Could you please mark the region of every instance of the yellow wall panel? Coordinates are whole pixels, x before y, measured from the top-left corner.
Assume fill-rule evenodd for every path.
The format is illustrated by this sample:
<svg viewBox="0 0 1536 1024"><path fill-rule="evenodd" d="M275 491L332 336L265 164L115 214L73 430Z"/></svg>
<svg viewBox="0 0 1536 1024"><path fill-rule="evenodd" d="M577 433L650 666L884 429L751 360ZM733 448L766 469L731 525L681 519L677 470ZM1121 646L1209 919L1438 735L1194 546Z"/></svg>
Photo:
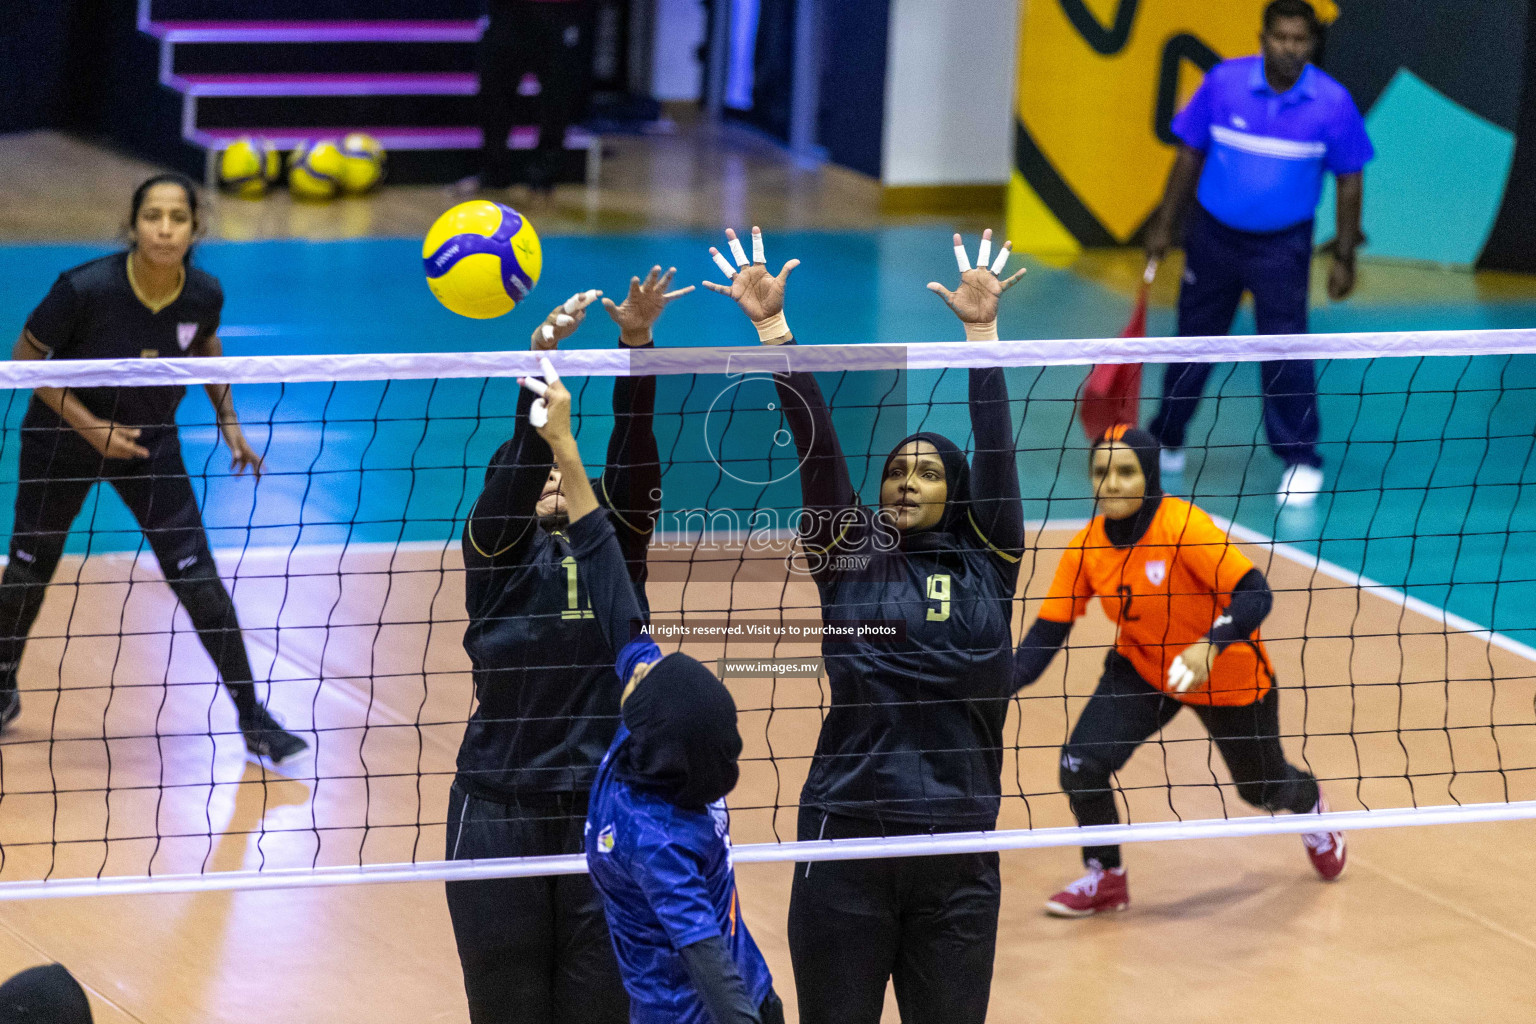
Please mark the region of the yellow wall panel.
<svg viewBox="0 0 1536 1024"><path fill-rule="evenodd" d="M1257 52L1264 0L1022 0L1020 55L1016 104L1019 120L1041 154L1077 201L1118 243L1128 240L1156 207L1173 157L1173 148L1157 137L1155 119L1160 79L1170 41L1189 35L1224 59ZM1178 105L1186 102L1201 78L1201 69L1184 59L1178 80ZM1059 198L1039 181L1031 183L1048 204ZM1030 240L1016 238L1016 242L1029 248Z"/></svg>

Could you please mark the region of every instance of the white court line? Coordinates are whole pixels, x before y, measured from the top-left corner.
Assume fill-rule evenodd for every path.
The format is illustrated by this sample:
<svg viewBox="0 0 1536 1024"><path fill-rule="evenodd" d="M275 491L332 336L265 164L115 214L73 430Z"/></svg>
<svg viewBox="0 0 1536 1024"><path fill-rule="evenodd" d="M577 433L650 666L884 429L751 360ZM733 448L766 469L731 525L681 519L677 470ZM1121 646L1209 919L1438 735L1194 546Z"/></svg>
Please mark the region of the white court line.
<svg viewBox="0 0 1536 1024"><path fill-rule="evenodd" d="M1232 537L1241 542L1266 548L1306 568L1426 617L1456 632L1478 637L1491 645L1536 663L1536 649L1485 626L1374 580L1257 531L1213 514L1212 519Z"/></svg>

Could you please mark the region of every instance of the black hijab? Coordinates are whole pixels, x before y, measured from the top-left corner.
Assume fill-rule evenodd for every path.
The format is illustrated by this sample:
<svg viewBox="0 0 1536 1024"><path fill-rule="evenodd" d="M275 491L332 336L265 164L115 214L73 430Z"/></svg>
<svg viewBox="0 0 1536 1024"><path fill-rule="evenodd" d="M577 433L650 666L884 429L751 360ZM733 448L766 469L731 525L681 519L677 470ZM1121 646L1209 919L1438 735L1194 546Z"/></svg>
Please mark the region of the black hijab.
<svg viewBox="0 0 1536 1024"><path fill-rule="evenodd" d="M1145 495L1140 508L1132 516L1119 520L1104 518L1105 532L1112 544L1118 547L1128 547L1138 542L1145 534L1160 505L1163 495L1160 479L1160 444L1150 433L1139 428L1117 425L1106 431L1095 443L1090 453L1090 468L1094 451L1106 444L1128 448L1135 454L1145 479Z"/></svg>
<svg viewBox="0 0 1536 1024"><path fill-rule="evenodd" d="M616 756L615 772L629 784L656 794L684 809L701 810L731 791L739 778L738 758L742 749L735 706L729 691L707 667L685 654L673 653L656 662L623 704L622 718L631 735Z"/></svg>
<svg viewBox="0 0 1536 1024"><path fill-rule="evenodd" d="M92 1016L86 994L67 969L58 963L29 968L13 976L0 987L0 1024L91 1024Z"/></svg>
<svg viewBox="0 0 1536 1024"><path fill-rule="evenodd" d="M904 550L929 550L954 546L966 529L970 511L969 466L963 451L945 436L931 432L918 432L903 438L888 455L882 471L882 482L890 463L905 446L917 441L925 441L933 446L944 467L947 489L946 504L938 524L921 531L908 531L902 534L900 547Z"/></svg>

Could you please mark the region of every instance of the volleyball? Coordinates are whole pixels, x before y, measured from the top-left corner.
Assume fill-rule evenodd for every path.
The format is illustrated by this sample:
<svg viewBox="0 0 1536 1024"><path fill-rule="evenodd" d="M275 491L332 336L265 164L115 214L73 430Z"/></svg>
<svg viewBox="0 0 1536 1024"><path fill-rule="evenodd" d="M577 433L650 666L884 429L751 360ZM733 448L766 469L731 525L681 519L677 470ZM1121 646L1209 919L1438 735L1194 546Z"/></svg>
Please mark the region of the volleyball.
<svg viewBox="0 0 1536 1024"><path fill-rule="evenodd" d="M327 200L333 198L340 189L344 170L344 156L334 141L322 140L317 142L301 144L289 157L289 185L291 193L297 198L307 200Z"/></svg>
<svg viewBox="0 0 1536 1024"><path fill-rule="evenodd" d="M265 194L269 185L281 176L281 157L267 140L245 136L234 141L219 155L218 178L221 188L245 198L256 198Z"/></svg>
<svg viewBox="0 0 1536 1024"><path fill-rule="evenodd" d="M386 153L380 141L365 133L355 132L347 135L342 141L340 148L343 160L341 181L343 189L350 194L360 194L373 188L383 179L386 161Z"/></svg>
<svg viewBox="0 0 1536 1024"><path fill-rule="evenodd" d="M473 200L451 208L436 221L425 238L422 255L429 289L447 309L469 318L486 319L504 315L529 294L538 281L542 266L542 246L531 222L509 207L486 200Z"/></svg>

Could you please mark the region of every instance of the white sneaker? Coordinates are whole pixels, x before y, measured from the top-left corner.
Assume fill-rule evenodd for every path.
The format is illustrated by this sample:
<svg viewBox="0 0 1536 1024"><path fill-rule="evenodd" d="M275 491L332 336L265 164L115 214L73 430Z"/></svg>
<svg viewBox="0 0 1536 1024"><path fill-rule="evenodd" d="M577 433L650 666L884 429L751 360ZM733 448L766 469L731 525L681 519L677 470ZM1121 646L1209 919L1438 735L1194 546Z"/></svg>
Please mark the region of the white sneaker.
<svg viewBox="0 0 1536 1024"><path fill-rule="evenodd" d="M1277 505L1306 508L1313 506L1325 480L1321 469L1303 464L1296 464L1287 468L1283 476L1277 495Z"/></svg>
<svg viewBox="0 0 1536 1024"><path fill-rule="evenodd" d="M1183 448L1168 448L1160 448L1159 463L1161 474L1174 475L1182 474L1186 465L1186 455Z"/></svg>

